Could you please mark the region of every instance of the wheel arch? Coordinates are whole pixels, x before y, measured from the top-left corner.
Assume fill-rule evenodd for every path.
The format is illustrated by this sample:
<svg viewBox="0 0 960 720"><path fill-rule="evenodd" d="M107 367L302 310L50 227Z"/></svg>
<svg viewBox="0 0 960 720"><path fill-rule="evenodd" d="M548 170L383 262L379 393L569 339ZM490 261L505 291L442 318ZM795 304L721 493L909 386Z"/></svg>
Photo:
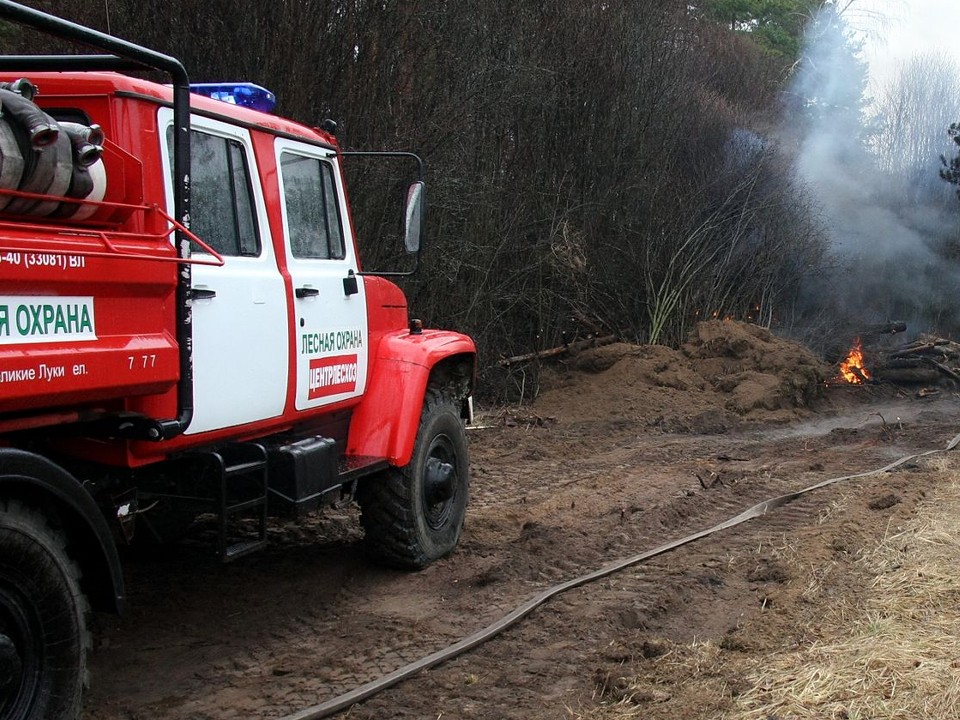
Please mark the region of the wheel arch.
<svg viewBox="0 0 960 720"><path fill-rule="evenodd" d="M118 551L106 520L93 498L71 474L61 467L44 457L18 449L0 448L0 494L11 499L20 500L42 513L66 534L69 552L81 569L81 587L94 609L120 613L123 609L125 594L122 571Z"/></svg>
<svg viewBox="0 0 960 720"><path fill-rule="evenodd" d="M423 335L404 334L386 337L380 344L364 399L353 415L347 445L348 454L385 458L394 466L401 467L409 462L412 455L424 400L428 388L440 388L448 391L461 402L461 415L467 418L476 375L476 352L474 343L469 337L456 333L441 331L424 331Z"/></svg>

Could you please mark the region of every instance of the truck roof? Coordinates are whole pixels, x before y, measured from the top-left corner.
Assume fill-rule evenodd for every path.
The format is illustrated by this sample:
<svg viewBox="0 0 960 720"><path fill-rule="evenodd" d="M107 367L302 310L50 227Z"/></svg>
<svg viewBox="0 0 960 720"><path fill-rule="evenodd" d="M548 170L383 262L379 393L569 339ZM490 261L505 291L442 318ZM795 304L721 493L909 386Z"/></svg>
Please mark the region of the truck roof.
<svg viewBox="0 0 960 720"><path fill-rule="evenodd" d="M41 105L49 105L51 99L59 98L93 96L105 96L132 97L166 106L173 106L173 91L171 86L158 83L115 72L84 72L55 72L1 73L0 78L9 79L22 76L27 78L38 87L37 102ZM336 149L337 145L334 137L320 129L307 126L278 116L191 93L190 100L191 112L212 116L231 123L244 125L274 134L288 136Z"/></svg>

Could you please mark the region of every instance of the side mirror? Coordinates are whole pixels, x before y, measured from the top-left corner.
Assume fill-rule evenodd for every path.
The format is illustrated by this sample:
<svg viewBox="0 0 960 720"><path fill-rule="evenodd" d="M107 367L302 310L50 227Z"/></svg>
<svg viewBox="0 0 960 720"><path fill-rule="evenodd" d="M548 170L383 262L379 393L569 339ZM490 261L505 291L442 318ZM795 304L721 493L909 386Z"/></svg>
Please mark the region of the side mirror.
<svg viewBox="0 0 960 720"><path fill-rule="evenodd" d="M420 249L424 218L425 194L425 183L421 181L415 181L408 187L405 210L405 228L404 239L405 247L408 253L418 253Z"/></svg>

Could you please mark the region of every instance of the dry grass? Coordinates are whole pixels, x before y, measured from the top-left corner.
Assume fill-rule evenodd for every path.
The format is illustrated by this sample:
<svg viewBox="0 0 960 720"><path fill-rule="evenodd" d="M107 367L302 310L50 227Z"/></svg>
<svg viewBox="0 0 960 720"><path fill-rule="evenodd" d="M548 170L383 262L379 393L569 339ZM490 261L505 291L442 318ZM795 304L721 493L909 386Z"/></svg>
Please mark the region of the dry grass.
<svg viewBox="0 0 960 720"><path fill-rule="evenodd" d="M868 718L903 719L960 717L960 484L960 475L947 457L938 457L928 463L928 470L946 476L936 497L926 502L912 525L895 534L889 534L879 546L865 553L859 563L875 579L861 600L842 599L817 630L820 640L811 646L765 658L763 668L751 677L753 688L736 699L736 709L724 715L729 720L781 718Z"/></svg>
<svg viewBox="0 0 960 720"><path fill-rule="evenodd" d="M794 650L733 657L710 642L676 647L656 661L655 671L645 678L619 679L618 692L607 694L604 706L567 713L578 720L621 720L665 717L669 697L681 702L696 698L707 700L697 710L687 705L682 718L716 717L725 720L789 720L805 718L848 720L907 720L960 718L960 455L938 456L924 461L922 470L938 477L928 485L938 488L920 507L908 527L889 531L878 546L864 550L856 562L856 578L849 578L860 590L837 595L835 569L829 561L823 568L802 567L795 580L807 585L799 590L799 600L817 609L815 623L802 627L796 636L806 640ZM789 558L793 550L787 543L778 554L800 570L801 557ZM834 575L830 592L823 592L821 581L823 575ZM723 678L742 678L742 687L731 688Z"/></svg>

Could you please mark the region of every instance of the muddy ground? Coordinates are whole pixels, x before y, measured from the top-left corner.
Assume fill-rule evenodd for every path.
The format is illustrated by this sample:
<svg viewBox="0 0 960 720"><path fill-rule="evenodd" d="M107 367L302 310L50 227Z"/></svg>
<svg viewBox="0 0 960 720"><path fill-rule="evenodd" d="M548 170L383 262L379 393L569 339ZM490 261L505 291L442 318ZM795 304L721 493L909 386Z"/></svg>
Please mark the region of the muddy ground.
<svg viewBox="0 0 960 720"><path fill-rule="evenodd" d="M682 350L614 344L560 360L547 375L534 405L482 414L471 433L472 499L463 540L456 554L417 574L380 569L363 558L356 510L331 510L301 525L276 522L267 551L227 566L219 565L205 545L185 542L158 558L128 561L129 612L122 618L95 616L87 720L281 718L356 687L451 644L500 618L545 588L718 523L761 501L838 476L881 467L907 454L944 447L960 430L960 403L950 387L919 397L917 387L824 385L832 373L808 352L750 325L705 322ZM751 684L729 659L750 659L807 642L806 631L836 598L858 594L870 580L855 569L857 553L908 519L940 479L921 458L890 472L818 489L779 509L558 597L494 640L353 707L343 718L585 718L612 704L632 705L646 718L702 718L722 716ZM722 657L692 673L661 658L682 655L694 642L716 642ZM648 683L637 692L636 677Z"/></svg>

